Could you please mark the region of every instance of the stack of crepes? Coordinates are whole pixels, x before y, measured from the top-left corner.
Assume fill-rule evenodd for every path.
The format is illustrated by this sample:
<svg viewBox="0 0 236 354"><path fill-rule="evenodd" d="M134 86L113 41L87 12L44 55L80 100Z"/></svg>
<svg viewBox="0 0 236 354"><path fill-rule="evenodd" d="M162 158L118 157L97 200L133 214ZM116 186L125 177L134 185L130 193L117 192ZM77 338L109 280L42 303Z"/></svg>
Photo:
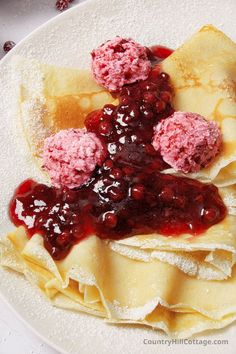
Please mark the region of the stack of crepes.
<svg viewBox="0 0 236 354"><path fill-rule="evenodd" d="M220 193L228 209L228 214L223 221L197 236L185 234L177 237L156 234L135 236L117 241L102 240L95 236L91 236L74 246L69 254L64 260L54 261L43 246L43 238L38 233L29 239L24 228L20 227L0 240L1 264L24 274L28 280L40 288L51 301L53 305L67 309L82 311L105 318L108 322L121 323L137 323L151 326L164 331L172 337L187 337L204 330L221 328L233 322L236 318L236 224L236 157L236 45L221 32L211 26L205 26L196 34L162 63L162 70L170 74L174 90L174 99L173 103L175 110L196 112L219 123L223 134L223 150L211 166L190 177L206 182L210 181L219 187ZM40 162L40 151L43 139L49 134L65 128L83 126L83 119L88 112L101 107L106 103L116 103L110 94L95 84L91 78L89 72L58 68L19 58L15 58L13 68L19 76L21 122L32 153ZM167 173L177 173L168 169Z"/></svg>

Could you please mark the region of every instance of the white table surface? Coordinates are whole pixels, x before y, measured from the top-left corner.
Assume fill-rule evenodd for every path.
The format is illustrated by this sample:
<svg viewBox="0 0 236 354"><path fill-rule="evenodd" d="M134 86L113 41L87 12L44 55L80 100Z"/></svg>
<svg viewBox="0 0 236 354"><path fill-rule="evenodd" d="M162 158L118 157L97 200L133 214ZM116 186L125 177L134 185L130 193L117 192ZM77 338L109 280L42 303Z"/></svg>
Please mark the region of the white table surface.
<svg viewBox="0 0 236 354"><path fill-rule="evenodd" d="M55 0L0 0L0 60L4 55L2 48L5 41L12 40L17 43L36 28L60 12L54 8ZM27 328L27 326L21 322L1 298L0 299L0 354L57 354L58 352L52 349ZM73 6L85 0L75 0L71 6Z"/></svg>

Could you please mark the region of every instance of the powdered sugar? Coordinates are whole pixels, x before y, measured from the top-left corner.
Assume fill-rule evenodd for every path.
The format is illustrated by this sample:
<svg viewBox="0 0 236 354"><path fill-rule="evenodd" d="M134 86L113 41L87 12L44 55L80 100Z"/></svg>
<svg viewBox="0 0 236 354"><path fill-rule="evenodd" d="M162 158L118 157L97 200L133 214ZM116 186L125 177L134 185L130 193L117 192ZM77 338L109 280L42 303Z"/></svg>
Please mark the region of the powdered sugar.
<svg viewBox="0 0 236 354"><path fill-rule="evenodd" d="M109 246L112 250L129 258L139 260L139 261L150 262L156 259L162 262L165 262L178 268L182 271L190 276L198 277L198 279L215 280L213 279L220 280L227 278L227 275L220 268L224 267L221 262L220 266L218 270L205 262L200 262L194 258L191 254L186 254L179 252L167 251L163 250L159 251L157 250L151 251L133 247L128 247L115 242L110 242ZM231 269L231 265L225 265L226 270Z"/></svg>

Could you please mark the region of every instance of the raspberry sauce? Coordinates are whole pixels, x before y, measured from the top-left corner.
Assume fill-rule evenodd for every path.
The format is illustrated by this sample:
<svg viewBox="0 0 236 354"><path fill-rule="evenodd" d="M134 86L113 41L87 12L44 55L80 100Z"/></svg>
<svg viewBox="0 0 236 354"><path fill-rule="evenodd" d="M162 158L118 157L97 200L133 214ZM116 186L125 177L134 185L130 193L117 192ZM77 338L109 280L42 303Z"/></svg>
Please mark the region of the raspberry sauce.
<svg viewBox="0 0 236 354"><path fill-rule="evenodd" d="M62 188L57 189L27 179L17 188L10 204L10 217L14 224L26 226L30 236L37 232L43 234L45 246L55 260L65 258L74 243L94 233L100 238L117 239L139 234L148 234L157 232L166 235L179 235L185 233L196 235L204 231L224 218L226 214L226 209L216 187L211 184L204 184L192 179L162 174L162 170L168 167L161 157L154 149L151 144L153 133L153 128L161 119L165 119L174 112L171 104L172 90L169 77L166 73L160 72L158 67L154 67L146 81L140 82L124 87L116 96L119 100L119 106L106 105L100 110L89 114L85 122L86 128L97 135L107 147L108 155L102 166L95 171L88 184L73 190Z"/></svg>
<svg viewBox="0 0 236 354"><path fill-rule="evenodd" d="M173 50L167 47L159 45L156 45L149 48L147 48L147 52L148 58L152 63L154 65L162 61L172 54L173 52Z"/></svg>

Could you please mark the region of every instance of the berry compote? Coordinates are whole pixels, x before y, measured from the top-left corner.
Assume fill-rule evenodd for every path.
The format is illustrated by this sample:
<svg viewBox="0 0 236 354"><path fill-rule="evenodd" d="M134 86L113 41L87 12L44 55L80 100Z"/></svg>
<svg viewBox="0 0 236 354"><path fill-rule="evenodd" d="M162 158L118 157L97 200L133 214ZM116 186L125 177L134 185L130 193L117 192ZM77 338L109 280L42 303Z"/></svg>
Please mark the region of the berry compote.
<svg viewBox="0 0 236 354"><path fill-rule="evenodd" d="M18 187L10 204L10 216L15 225L25 225L31 235L38 231L43 235L45 246L55 260L61 259L67 255L73 244L93 233L101 238L116 239L139 234L148 234L157 232L166 235L179 235L185 233L198 234L222 220L226 214L226 209L216 187L211 184L204 184L192 179L163 174L162 170L168 167L152 146L153 127L162 119L166 118L174 112L171 104L172 90L169 76L156 66L152 70L147 80L123 87L121 91L115 94L119 101L119 106L106 105L100 110L89 114L85 122L85 126L88 130L97 134L107 147L107 157L102 166L95 170L89 182L81 187L73 190L51 187L28 180L24 182Z"/></svg>
<svg viewBox="0 0 236 354"><path fill-rule="evenodd" d="M159 45L156 45L149 48L148 47L146 48L147 52L148 59L150 60L153 65L154 65L162 61L172 54L173 52L173 50L167 47Z"/></svg>

